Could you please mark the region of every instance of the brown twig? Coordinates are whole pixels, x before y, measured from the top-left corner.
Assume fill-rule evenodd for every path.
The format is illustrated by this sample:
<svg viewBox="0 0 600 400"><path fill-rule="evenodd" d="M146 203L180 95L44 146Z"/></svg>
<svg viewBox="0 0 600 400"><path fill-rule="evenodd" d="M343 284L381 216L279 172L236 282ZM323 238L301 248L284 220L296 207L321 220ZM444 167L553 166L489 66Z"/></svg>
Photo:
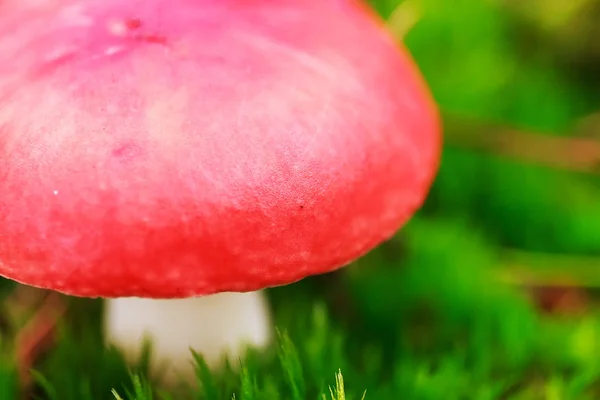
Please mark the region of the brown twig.
<svg viewBox="0 0 600 400"><path fill-rule="evenodd" d="M445 143L449 146L479 151L516 159L535 164L576 172L600 175L600 141L596 138L600 137L600 132L588 132L567 136L554 136L542 133L528 132L477 121L452 115L445 115L445 124L447 128L445 134ZM593 129L597 129L597 126L593 125Z"/></svg>
<svg viewBox="0 0 600 400"><path fill-rule="evenodd" d="M538 287L530 288L530 293L536 306L545 313L557 315L574 316L579 316L585 313L588 309L590 305L590 297L588 291L583 288L570 285L566 285L561 287Z"/></svg>
<svg viewBox="0 0 600 400"><path fill-rule="evenodd" d="M504 249L500 257L500 263L504 266L496 271L495 275L499 281L524 288L538 308L547 313L571 316L578 316L588 311L591 301L591 292L598 290L600 282L597 278L597 270L600 265L600 257L566 254L555 254L523 251L512 249Z"/></svg>
<svg viewBox="0 0 600 400"><path fill-rule="evenodd" d="M31 377L29 372L39 355L51 345L53 341L55 328L59 319L63 316L66 311L66 303L62 297L56 293L49 293L44 299L41 305L35 312L33 316L19 332L16 339L16 358L23 389L31 384Z"/></svg>
<svg viewBox="0 0 600 400"><path fill-rule="evenodd" d="M21 326L29 319L34 311L40 307L46 295L46 291L24 285L17 285L15 289L4 299L2 310L5 315L12 326Z"/></svg>
<svg viewBox="0 0 600 400"><path fill-rule="evenodd" d="M600 288L600 278L597 272L600 265L600 257L571 254L560 254L526 251L514 249L504 249L500 256L500 262L504 266L495 273L497 279L508 284L537 287L580 287L596 290Z"/></svg>

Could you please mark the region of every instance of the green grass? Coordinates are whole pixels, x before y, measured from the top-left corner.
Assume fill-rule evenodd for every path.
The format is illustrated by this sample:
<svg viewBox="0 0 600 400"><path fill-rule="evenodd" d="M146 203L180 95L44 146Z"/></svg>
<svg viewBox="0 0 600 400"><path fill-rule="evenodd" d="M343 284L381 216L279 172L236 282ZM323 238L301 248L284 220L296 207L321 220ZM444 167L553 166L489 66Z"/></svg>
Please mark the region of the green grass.
<svg viewBox="0 0 600 400"><path fill-rule="evenodd" d="M244 361L231 360L229 366L219 371L210 371L199 354L194 354L198 387L164 387L148 373L147 355L136 365L128 367L117 350L103 348L98 334L75 334L79 329L75 324L87 308L73 309L64 324L59 341L37 366L35 398L57 400L105 399L112 394L123 399L265 399L429 399L593 399L600 395L600 361L596 356L600 350L600 319L594 310L578 318L549 316L540 313L522 290L502 284L496 278L497 247L470 228L449 220L420 217L413 220L397 238L345 270L268 291L276 322L280 330L274 345L265 351L250 350ZM7 368L0 376L0 381L15 394L17 377Z"/></svg>

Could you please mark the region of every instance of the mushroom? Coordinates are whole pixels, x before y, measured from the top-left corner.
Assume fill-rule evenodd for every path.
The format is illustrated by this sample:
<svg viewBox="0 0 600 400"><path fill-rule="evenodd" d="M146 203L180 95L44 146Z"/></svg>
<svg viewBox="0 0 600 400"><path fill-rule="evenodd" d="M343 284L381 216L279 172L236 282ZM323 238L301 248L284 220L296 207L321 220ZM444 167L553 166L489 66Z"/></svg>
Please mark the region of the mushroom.
<svg viewBox="0 0 600 400"><path fill-rule="evenodd" d="M393 41L375 15L365 5L349 0L39 0L0 3L0 274L15 281L72 295L107 298L107 334L115 343L130 347L144 332L163 345L156 356L168 359L170 346L159 334L177 340L180 349L203 344L202 337L221 339L212 329L230 330L229 317L244 327L237 335L260 345L268 342L270 322L259 289L287 284L345 266L393 235L422 204L437 169L441 143L439 115L425 83L406 50ZM235 347L236 339L207 345L207 349Z"/></svg>

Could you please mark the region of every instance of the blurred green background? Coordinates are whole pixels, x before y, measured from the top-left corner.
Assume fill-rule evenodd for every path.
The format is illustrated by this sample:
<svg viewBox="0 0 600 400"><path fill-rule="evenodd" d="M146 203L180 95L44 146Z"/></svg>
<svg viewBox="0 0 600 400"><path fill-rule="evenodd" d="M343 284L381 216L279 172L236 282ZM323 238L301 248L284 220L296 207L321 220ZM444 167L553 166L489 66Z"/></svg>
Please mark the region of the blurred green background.
<svg viewBox="0 0 600 400"><path fill-rule="evenodd" d="M393 239L347 269L268 291L281 335L279 355L251 352L242 372L225 371L215 374L199 373L204 389L186 395L160 391L160 384L144 377L146 366L140 363L133 381L119 353L102 348L98 315L101 302L74 300L57 342L36 364L35 382L29 394L41 399L109 399L114 388L126 399L172 398L235 399L361 399L366 389L366 399L600 399L600 310L596 288L600 288L600 174L600 40L600 2L596 0L371 0L372 6L388 20L390 28L409 48L423 72L443 112L445 123L445 147L440 171L424 209ZM0 399L16 398L20 392L14 363L9 355L12 328L2 325L0 368ZM344 377L345 394L329 392L340 369ZM6 282L3 293L8 294L15 286Z"/></svg>

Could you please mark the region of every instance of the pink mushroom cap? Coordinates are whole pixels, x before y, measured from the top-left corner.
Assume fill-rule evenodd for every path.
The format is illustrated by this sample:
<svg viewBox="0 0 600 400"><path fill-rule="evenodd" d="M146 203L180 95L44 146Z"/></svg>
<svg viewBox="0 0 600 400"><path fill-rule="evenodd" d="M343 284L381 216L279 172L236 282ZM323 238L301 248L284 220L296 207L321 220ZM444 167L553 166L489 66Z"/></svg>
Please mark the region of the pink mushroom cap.
<svg viewBox="0 0 600 400"><path fill-rule="evenodd" d="M78 296L178 298L228 291L249 291L288 283L344 266L392 236L420 207L437 170L441 144L441 129L437 110L426 85L406 50L392 39L379 19L365 6L353 1L328 0L11 0L0 3L0 275L30 285Z"/></svg>

